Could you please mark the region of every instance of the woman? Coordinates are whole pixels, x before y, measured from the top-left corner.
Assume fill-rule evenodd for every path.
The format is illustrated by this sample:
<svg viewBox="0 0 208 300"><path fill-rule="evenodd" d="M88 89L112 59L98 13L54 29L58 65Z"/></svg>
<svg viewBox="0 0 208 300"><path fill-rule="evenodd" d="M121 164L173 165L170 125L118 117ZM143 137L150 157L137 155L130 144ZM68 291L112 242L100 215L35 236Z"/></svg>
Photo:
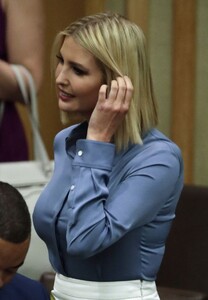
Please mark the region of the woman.
<svg viewBox="0 0 208 300"><path fill-rule="evenodd" d="M73 23L57 36L55 51L57 62L55 74L58 103L64 119L79 118L83 122L65 129L58 133L54 140L55 158L55 169L51 180L38 200L33 217L36 230L48 247L50 260L56 272L54 288L52 292L54 299L160 299L154 282L163 257L166 239L175 215L175 210L183 184L183 165L180 151L176 145L156 129L157 119L157 107L153 92L149 65L143 33L135 24L116 14L102 13L97 15L86 17Z"/></svg>
<svg viewBox="0 0 208 300"><path fill-rule="evenodd" d="M16 64L24 66L32 74L37 90L39 90L42 82L43 72L43 61L44 45L43 40L44 18L42 8L42 0L0 0L0 150L0 162L29 160L28 147L23 125L16 106L16 102L24 103L21 93L14 74L10 64ZM38 45L38 50L34 51Z"/></svg>

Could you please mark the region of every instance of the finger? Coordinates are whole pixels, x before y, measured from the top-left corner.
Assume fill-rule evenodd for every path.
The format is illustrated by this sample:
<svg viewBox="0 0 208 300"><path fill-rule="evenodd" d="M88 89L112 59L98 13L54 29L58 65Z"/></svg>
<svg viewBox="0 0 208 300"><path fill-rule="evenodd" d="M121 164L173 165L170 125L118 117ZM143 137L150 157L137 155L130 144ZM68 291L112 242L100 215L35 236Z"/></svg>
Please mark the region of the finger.
<svg viewBox="0 0 208 300"><path fill-rule="evenodd" d="M122 77L124 78L126 84L126 88L125 99L126 104L129 104L133 96L133 92L134 90L133 85L129 77L127 76Z"/></svg>
<svg viewBox="0 0 208 300"><path fill-rule="evenodd" d="M109 87L106 85L101 85L99 92L98 100L101 101L102 101L106 100L107 88Z"/></svg>
<svg viewBox="0 0 208 300"><path fill-rule="evenodd" d="M127 88L125 80L123 77L118 77L117 80L118 85L117 100L121 102L123 102L125 99L126 92Z"/></svg>
<svg viewBox="0 0 208 300"><path fill-rule="evenodd" d="M115 100L118 92L118 84L116 80L112 80L111 83L110 91L108 97L109 100Z"/></svg>

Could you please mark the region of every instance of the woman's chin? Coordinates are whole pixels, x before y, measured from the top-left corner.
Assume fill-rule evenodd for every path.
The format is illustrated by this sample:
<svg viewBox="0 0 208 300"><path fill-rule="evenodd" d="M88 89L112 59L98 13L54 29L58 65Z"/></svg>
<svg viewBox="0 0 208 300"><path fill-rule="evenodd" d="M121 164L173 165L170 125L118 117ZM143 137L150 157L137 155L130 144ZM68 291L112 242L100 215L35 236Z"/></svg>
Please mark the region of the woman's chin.
<svg viewBox="0 0 208 300"><path fill-rule="evenodd" d="M61 122L65 125L71 125L76 124L82 122L86 120L86 116L85 118L81 113L77 112L69 111L71 112L64 110L60 110L60 114Z"/></svg>

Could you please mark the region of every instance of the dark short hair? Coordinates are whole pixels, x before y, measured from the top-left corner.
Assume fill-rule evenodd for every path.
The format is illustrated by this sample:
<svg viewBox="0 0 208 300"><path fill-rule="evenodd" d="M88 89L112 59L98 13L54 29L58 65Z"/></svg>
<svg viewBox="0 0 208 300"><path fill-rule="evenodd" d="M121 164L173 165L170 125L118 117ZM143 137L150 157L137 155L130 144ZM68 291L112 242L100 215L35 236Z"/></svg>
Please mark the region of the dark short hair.
<svg viewBox="0 0 208 300"><path fill-rule="evenodd" d="M23 242L30 237L31 231L31 219L29 211L26 203L19 191L16 188L9 184L4 182L0 182L0 238L7 241L14 243L19 243Z"/></svg>

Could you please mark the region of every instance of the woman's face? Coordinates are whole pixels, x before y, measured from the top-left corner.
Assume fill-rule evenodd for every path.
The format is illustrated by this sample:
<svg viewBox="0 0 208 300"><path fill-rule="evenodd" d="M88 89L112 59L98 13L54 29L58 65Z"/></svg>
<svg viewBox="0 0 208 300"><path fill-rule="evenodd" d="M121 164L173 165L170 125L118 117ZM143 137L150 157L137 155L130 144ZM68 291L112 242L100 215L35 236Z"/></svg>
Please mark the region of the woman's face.
<svg viewBox="0 0 208 300"><path fill-rule="evenodd" d="M77 43L75 41L72 37L66 37L63 43L59 53L57 57L58 59L58 63L55 74L56 80L56 86L59 108L64 111L70 113L81 115L85 118L89 119L92 112L97 102L98 98L98 93L100 88L103 83L103 74L94 57L90 52Z"/></svg>

